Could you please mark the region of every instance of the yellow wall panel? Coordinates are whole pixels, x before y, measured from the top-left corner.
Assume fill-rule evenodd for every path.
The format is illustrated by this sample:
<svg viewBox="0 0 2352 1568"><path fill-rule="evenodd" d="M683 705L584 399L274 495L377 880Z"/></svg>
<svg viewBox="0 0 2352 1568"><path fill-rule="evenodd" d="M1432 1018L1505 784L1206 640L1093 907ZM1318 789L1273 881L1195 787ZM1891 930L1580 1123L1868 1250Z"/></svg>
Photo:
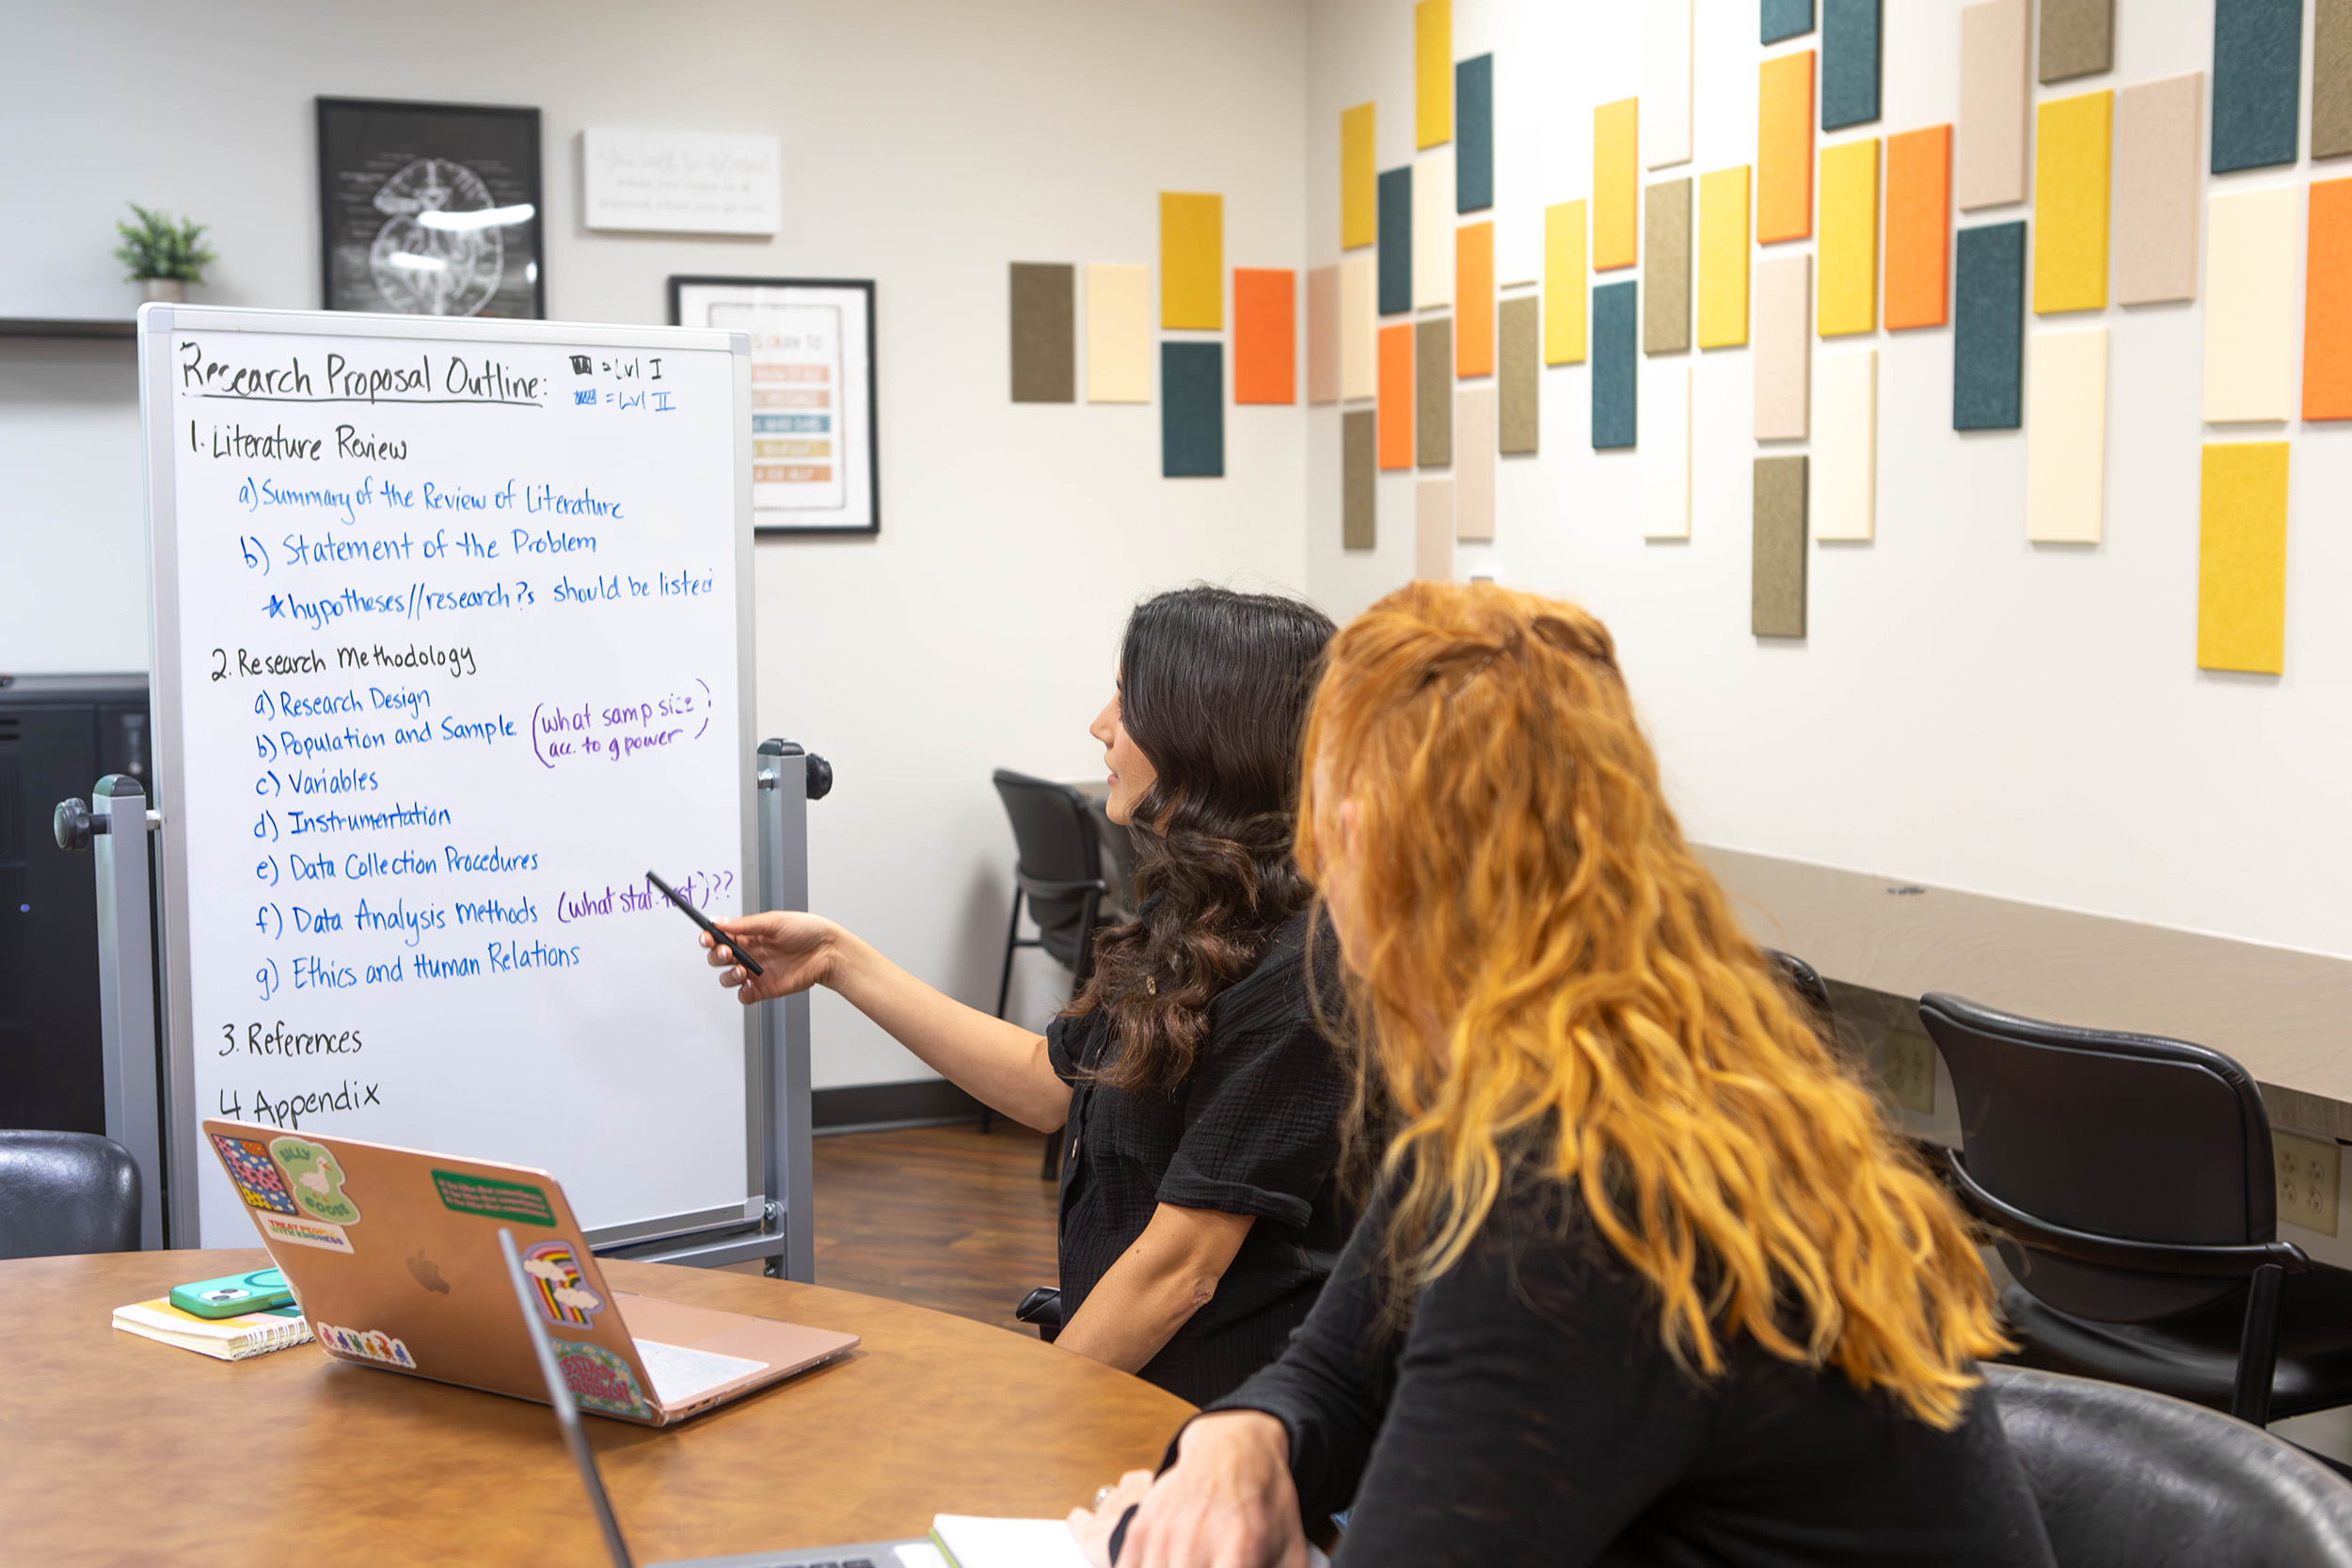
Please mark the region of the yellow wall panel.
<svg viewBox="0 0 2352 1568"><path fill-rule="evenodd" d="M1223 325L1222 196L1216 194L1162 192L1160 197L1161 259L1161 323L1162 328L1220 330Z"/></svg>
<svg viewBox="0 0 2352 1568"><path fill-rule="evenodd" d="M1585 278L1587 205L1582 199L1549 206L1545 213L1545 267L1543 288L1543 359L1547 365L1582 363L1586 356L1586 319L1587 300Z"/></svg>
<svg viewBox="0 0 2352 1568"><path fill-rule="evenodd" d="M2112 92L2105 90L2043 103L2039 105L2036 140L2033 310L2040 314L2106 307Z"/></svg>
<svg viewBox="0 0 2352 1568"><path fill-rule="evenodd" d="M1369 102L1343 111L1341 118L1341 157L1342 245L1344 250L1375 244L1377 235L1375 103Z"/></svg>
<svg viewBox="0 0 2352 1568"><path fill-rule="evenodd" d="M1699 182L1697 312L1697 344L1701 349L1743 345L1748 339L1750 167L1743 166L1701 175Z"/></svg>
<svg viewBox="0 0 2352 1568"><path fill-rule="evenodd" d="M1638 99L1629 98L1597 107L1594 112L1594 179L1592 203L1592 265L1596 272L1634 265L1638 259Z"/></svg>
<svg viewBox="0 0 2352 1568"><path fill-rule="evenodd" d="M2283 654L2289 447L2283 442L2208 444L2202 450L2199 589L2198 665L2201 669L2282 673Z"/></svg>
<svg viewBox="0 0 2352 1568"><path fill-rule="evenodd" d="M1418 0L1415 8L1416 148L1425 149L1450 142L1453 133L1453 71L1450 0Z"/></svg>
<svg viewBox="0 0 2352 1568"><path fill-rule="evenodd" d="M1877 324L1877 281L1880 143L1876 137L1823 147L1820 151L1817 331L1822 338L1874 331Z"/></svg>

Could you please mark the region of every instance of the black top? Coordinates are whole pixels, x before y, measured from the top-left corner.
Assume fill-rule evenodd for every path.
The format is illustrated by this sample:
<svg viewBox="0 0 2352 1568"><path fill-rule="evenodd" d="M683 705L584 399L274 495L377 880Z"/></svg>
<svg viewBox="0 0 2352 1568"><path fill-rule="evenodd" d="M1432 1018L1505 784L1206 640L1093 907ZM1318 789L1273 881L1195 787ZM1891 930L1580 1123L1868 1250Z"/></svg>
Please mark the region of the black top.
<svg viewBox="0 0 2352 1568"><path fill-rule="evenodd" d="M1049 1060L1073 1089L1060 1192L1059 1277L1064 1321L1074 1315L1093 1287L1144 1230L1158 1204L1257 1217L1211 1299L1185 1323L1139 1375L1197 1404L1223 1395L1279 1354L1328 1277L1353 1215L1338 1195L1335 1174L1340 1124L1350 1092L1349 1074L1311 1018L1304 957L1309 913L1301 911L1281 927L1252 971L1211 1001L1205 1040L1191 1080L1171 1097L1131 1093L1099 1085L1086 1075L1105 1067L1111 1049L1106 1013L1053 1022L1047 1032ZM1337 945L1327 926L1316 942L1319 961L1333 954ZM1326 975L1321 990L1327 1007L1337 1006L1337 981Z"/></svg>
<svg viewBox="0 0 2352 1568"><path fill-rule="evenodd" d="M1582 1564L1787 1568L1889 1563L2049 1568L2053 1561L2035 1502L1988 1396L1979 1391L1959 1429L1943 1433L1901 1413L1885 1395L1858 1392L1841 1371L1791 1365L1741 1339L1729 1348L1725 1374L1704 1386L1671 1362L1660 1342L1656 1295L1589 1227L1580 1208L1566 1224L1559 1186L1543 1182L1499 1205L1467 1258L1417 1296L1404 1332L1379 1333L1377 1267L1386 1206L1375 1205L1351 1240L1320 1303L1282 1357L1218 1404L1261 1410L1285 1422L1302 1513L1311 1521L1353 1503L1340 1564Z"/></svg>

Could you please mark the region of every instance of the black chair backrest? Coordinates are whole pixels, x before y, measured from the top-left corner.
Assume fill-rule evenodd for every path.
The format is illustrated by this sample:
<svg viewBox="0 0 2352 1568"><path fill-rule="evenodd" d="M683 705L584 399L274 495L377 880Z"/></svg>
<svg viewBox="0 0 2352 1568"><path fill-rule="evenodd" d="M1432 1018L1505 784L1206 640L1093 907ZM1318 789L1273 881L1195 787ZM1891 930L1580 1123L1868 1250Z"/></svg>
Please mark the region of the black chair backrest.
<svg viewBox="0 0 2352 1568"><path fill-rule="evenodd" d="M1919 1012L1953 1079L1967 1173L1989 1194L2045 1223L2096 1235L2145 1242L2231 1246L2276 1240L2275 1179L2269 1125L2257 1087L2242 1067L2221 1053L2172 1039L2042 1022L2008 1015L1939 991L1922 998ZM2022 1262L2004 1247L2022 1286L2058 1310L2103 1321L2144 1321L2176 1312L2245 1288L2243 1277L2201 1278L2106 1267L2036 1251Z"/></svg>
<svg viewBox="0 0 2352 1568"><path fill-rule="evenodd" d="M1805 960L1787 952L1768 947L1761 950L1766 958L1777 970L1782 979L1815 1013L1819 1022L1826 1025L1834 1020L1834 1006L1826 983L1818 972Z"/></svg>
<svg viewBox="0 0 2352 1568"><path fill-rule="evenodd" d="M0 1131L0 1259L137 1250L141 1174L130 1152L116 1141L89 1133L49 1131Z"/></svg>
<svg viewBox="0 0 2352 1568"><path fill-rule="evenodd" d="M1983 1369L2001 1423L2037 1500L2058 1568L2352 1568L2352 1484L2291 1445L2254 1426L2179 1400L2111 1383L1996 1365Z"/></svg>
<svg viewBox="0 0 2352 1568"><path fill-rule="evenodd" d="M1069 785L998 768L992 779L1009 817L1016 844L1018 875L1030 884L1075 884L1095 882L1101 879L1101 851L1089 805L1084 794ZM1041 930L1060 936L1073 935L1084 914L1083 895L1041 895L1032 886L1028 887L1030 912Z"/></svg>

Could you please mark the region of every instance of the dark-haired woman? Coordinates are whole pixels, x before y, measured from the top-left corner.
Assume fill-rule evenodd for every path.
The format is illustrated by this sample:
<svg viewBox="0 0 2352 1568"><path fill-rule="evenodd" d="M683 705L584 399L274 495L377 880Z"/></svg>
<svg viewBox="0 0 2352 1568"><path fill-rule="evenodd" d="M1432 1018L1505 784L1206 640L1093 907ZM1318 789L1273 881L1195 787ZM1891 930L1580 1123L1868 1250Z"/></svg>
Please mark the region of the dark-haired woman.
<svg viewBox="0 0 2352 1568"><path fill-rule="evenodd" d="M1042 1037L975 1010L924 984L840 927L813 915L771 912L723 923L767 972L755 981L716 948L708 958L747 1003L827 985L935 1069L995 1109L1041 1131L1067 1126L1059 1234L1062 1346L1142 1376L1196 1403L1218 1398L1276 1356L1314 1302L1349 1227L1333 1172L1350 1081L1314 1020L1306 970L1310 891L1290 856L1301 724L1333 623L1299 601L1193 586L1139 604L1127 626L1116 692L1089 729L1107 752L1110 817L1136 831L1140 918L1100 934L1091 981Z"/></svg>

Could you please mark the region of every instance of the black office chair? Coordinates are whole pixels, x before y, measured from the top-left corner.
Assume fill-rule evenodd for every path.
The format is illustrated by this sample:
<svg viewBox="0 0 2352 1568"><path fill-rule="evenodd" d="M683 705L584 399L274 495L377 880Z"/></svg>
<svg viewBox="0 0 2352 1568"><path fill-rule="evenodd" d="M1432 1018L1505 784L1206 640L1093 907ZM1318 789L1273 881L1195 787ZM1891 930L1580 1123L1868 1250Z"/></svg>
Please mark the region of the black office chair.
<svg viewBox="0 0 2352 1568"><path fill-rule="evenodd" d="M2290 1444L2182 1401L2110 1383L2012 1367L1987 1367L1985 1374L2001 1423L2035 1496L2058 1568L2352 1568L2352 1484Z"/></svg>
<svg viewBox="0 0 2352 1568"><path fill-rule="evenodd" d="M0 1259L137 1250L139 1243L140 1172L130 1151L111 1139L88 1133L53 1131L0 1131Z"/></svg>
<svg viewBox="0 0 2352 1568"><path fill-rule="evenodd" d="M1767 947L1760 949L1791 990L1811 1008L1818 1022L1826 1028L1834 1022L1834 1007L1826 983L1818 972L1804 959L1783 951Z"/></svg>
<svg viewBox="0 0 2352 1568"><path fill-rule="evenodd" d="M2115 1381L2227 1411L2254 1424L2352 1402L2352 1272L2312 1263L2299 1247L2277 1239L2272 1138L2257 1085L2235 1061L2185 1041L2040 1022L2003 1014L1947 994L1931 993L1920 1001L1920 1019L1945 1059L1956 1092L1963 1150L1942 1150L1945 1176L1964 1206L2001 1233L1996 1243L2017 1282L2003 1290L2002 1307L2024 1348L2012 1358L2024 1365Z"/></svg>
<svg viewBox="0 0 2352 1568"><path fill-rule="evenodd" d="M1090 803L1083 793L1068 785L998 768L992 777L1012 828L1016 847L1015 890L1002 969L995 1017L1005 1017L1015 954L1022 947L1041 948L1073 972L1073 993L1083 988L1091 973L1094 936L1109 889L1103 876L1102 849ZM1048 1180L1057 1176L1061 1139L1058 1130L1048 1136L1041 1175ZM1019 935L1025 899L1039 934L1032 939ZM984 1108L980 1124L985 1132L993 1118Z"/></svg>

